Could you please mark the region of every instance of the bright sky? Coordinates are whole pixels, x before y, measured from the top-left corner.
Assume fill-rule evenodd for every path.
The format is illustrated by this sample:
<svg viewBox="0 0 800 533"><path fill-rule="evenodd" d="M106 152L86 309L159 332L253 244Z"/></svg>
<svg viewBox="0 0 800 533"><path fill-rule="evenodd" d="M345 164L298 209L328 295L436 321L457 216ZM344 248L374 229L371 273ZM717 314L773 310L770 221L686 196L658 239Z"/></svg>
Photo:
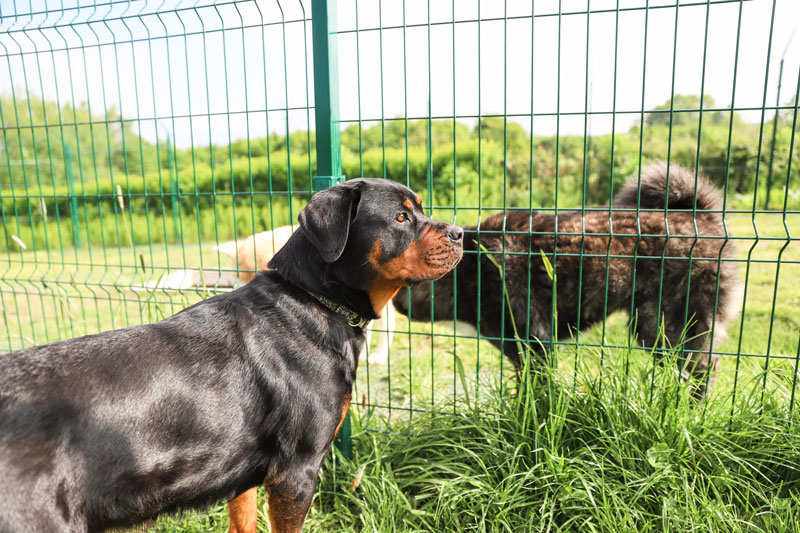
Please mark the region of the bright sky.
<svg viewBox="0 0 800 533"><path fill-rule="evenodd" d="M800 26L800 0L710 0L682 0L677 11L672 0L649 0L650 11L642 10L648 0L618 0L596 0L562 0L560 18L558 0L537 0L531 29L531 2L487 0L471 0L383 0L338 0L340 111L342 120L376 120L401 116L426 117L429 98L433 117L466 116L507 113L529 130L531 108L537 114L532 125L536 134L583 133L588 87L593 114L591 134L611 132L612 110L632 112L616 115L616 129L624 132L640 115L644 87L644 109L654 108L674 94L710 94L721 108L732 100L737 34L740 41L734 106L757 109L745 114L750 121L760 121L768 69L766 106L774 106L780 58L786 48L781 103L793 98L800 67L800 31L786 50L791 34ZM265 132L304 129L313 121L313 82L310 22L275 23L310 18L310 0L266 0L220 3L161 0L123 2L63 0L0 0L0 92L22 98L25 88L63 102L89 102L95 115L115 105L150 140L172 133L179 146L224 144L233 139L264 136ZM771 42L769 25L775 7ZM705 87L702 79L705 46ZM356 34L356 4L360 33Z"/></svg>

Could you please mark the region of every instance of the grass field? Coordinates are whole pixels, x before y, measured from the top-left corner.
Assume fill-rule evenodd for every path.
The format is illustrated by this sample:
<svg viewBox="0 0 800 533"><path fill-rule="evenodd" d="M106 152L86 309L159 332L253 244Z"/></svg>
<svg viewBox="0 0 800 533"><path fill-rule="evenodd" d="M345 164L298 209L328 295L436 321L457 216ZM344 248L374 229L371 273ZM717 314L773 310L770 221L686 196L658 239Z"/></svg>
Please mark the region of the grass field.
<svg viewBox="0 0 800 533"><path fill-rule="evenodd" d="M363 412L355 410L354 460L345 462L334 449L323 466L320 485L307 521L308 531L615 531L737 531L794 532L800 525L800 436L796 411L789 417L783 398L768 397L763 405L752 390L740 396L732 415L727 397L716 396L710 403L694 409L675 399L682 395L673 373L657 371L655 395L650 397L650 372L624 374L623 365L613 364L603 386L593 378L576 388L560 374L523 379L522 384L493 382L479 399L460 403L457 411L442 403L438 414L419 415L413 422L396 420L390 433L362 432ZM208 511L161 518L152 531L225 531L227 521L223 503ZM262 491L259 498L260 528L265 532L267 505Z"/></svg>
<svg viewBox="0 0 800 533"><path fill-rule="evenodd" d="M798 477L800 440L793 403L800 327L800 242L788 237L781 214L733 215L728 217L729 232L734 236L742 279L748 279L744 312L729 328L729 338L720 344L722 372L712 401L694 410L679 400L672 365L653 368L650 354L641 350L563 345L557 351L558 372L518 386L507 364L487 341L454 333L450 325L411 323L399 316L389 365L360 367L353 408L355 461L347 463L331 453L308 524L311 531L510 531L533 530L612 531L800 531ZM141 247L27 252L0 257L0 287L4 322L0 327L0 350L4 351L93 332L157 320L214 293L213 288L176 292L142 290L143 282L180 268L230 269L230 263L206 245L157 245ZM228 524L222 504L206 513L163 518L153 527L158 531L224 531ZM604 340L600 326L580 335L582 343L626 346L625 316L617 314L608 318ZM800 229L800 215L788 215L785 226Z"/></svg>

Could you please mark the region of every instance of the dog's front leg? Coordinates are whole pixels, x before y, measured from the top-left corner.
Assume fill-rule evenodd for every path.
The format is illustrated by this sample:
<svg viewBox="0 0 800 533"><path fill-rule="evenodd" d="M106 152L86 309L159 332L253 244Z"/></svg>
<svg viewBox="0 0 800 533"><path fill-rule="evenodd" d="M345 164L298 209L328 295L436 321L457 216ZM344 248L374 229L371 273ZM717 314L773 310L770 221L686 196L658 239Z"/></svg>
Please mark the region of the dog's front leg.
<svg viewBox="0 0 800 533"><path fill-rule="evenodd" d="M241 494L231 501L228 506L229 526L229 533L256 533L257 529L257 488L252 488Z"/></svg>
<svg viewBox="0 0 800 533"><path fill-rule="evenodd" d="M267 488L268 496L269 515L272 533L298 533L302 530L303 524L315 492L318 469L304 468L298 475L306 479L296 479L292 481L285 481L278 485Z"/></svg>

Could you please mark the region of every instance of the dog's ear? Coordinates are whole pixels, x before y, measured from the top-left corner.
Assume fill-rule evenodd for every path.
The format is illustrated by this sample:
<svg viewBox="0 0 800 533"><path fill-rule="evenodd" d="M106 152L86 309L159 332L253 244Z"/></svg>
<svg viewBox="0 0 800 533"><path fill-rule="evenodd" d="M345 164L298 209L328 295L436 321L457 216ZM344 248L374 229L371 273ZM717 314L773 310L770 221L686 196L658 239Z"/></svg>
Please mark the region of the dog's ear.
<svg viewBox="0 0 800 533"><path fill-rule="evenodd" d="M322 191L314 195L309 203L300 213L298 217L301 229L318 251L325 263L331 263L337 260L341 255L347 242L351 221L355 218L360 198L360 191L357 186L344 183Z"/></svg>

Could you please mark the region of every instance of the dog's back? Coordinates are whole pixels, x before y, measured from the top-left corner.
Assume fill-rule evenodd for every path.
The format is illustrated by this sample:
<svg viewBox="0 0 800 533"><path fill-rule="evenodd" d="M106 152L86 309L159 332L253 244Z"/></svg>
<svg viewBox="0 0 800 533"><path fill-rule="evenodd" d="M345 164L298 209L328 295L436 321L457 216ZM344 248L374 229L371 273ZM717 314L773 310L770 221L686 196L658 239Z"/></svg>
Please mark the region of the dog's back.
<svg viewBox="0 0 800 533"><path fill-rule="evenodd" d="M240 317L246 317L249 310L239 302L235 307L230 293L205 301L159 323L128 328L31 348L0 357L0 508L0 531L10 531L24 523L33 531L92 530L147 517L162 509L175 510L170 501L207 505L228 494L231 489L253 474L244 471L229 472L219 488L208 485L208 470L222 471L238 461L247 464L246 453L256 447L241 446L247 452L237 457L223 447L215 449L202 440L235 439L246 434L247 423L234 422L249 406L232 404L224 389L225 383L247 384L247 371L241 361L219 355L241 351L241 340L230 334ZM186 483L194 475L204 483Z"/></svg>

